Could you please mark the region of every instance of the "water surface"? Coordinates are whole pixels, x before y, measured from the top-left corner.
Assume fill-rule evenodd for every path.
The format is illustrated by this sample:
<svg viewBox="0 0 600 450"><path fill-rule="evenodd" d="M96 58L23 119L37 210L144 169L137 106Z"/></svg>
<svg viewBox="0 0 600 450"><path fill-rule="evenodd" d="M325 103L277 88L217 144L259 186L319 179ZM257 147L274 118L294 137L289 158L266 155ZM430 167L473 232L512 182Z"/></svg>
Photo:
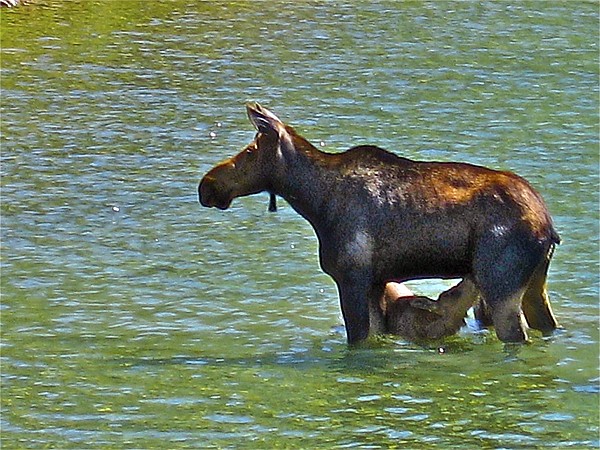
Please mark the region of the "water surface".
<svg viewBox="0 0 600 450"><path fill-rule="evenodd" d="M598 191L598 5L593 2L357 2L347 3L38 1L1 13L2 419L3 448L533 448L598 447ZM516 352L507 352L493 334L464 329L458 336L425 348L389 337L352 352L345 343L335 286L318 268L316 239L310 227L281 200L278 214L267 213L267 195L238 199L227 212L199 208L196 189L200 175L253 139L242 104L257 99L327 151L339 151L360 143L373 143L410 158L465 161L514 171L530 180L544 196L562 237L548 276L554 309L565 330L546 340L533 332L533 343ZM420 293L433 296L448 284L443 281L414 285Z"/></svg>

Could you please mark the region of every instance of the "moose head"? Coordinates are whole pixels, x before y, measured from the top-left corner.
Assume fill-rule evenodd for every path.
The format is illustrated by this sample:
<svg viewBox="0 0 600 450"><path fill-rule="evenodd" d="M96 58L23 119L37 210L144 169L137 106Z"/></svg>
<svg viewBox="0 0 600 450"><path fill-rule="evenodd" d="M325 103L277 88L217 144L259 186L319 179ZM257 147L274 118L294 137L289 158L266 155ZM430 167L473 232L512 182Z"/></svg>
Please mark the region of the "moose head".
<svg viewBox="0 0 600 450"><path fill-rule="evenodd" d="M272 175L282 151L282 146L291 146L286 125L274 114L256 103L250 103L246 105L248 117L258 132L253 141L238 154L218 164L203 177L198 188L200 204L207 207L215 207L223 210L227 209L235 198L271 190ZM273 209L273 198L271 198L271 209Z"/></svg>

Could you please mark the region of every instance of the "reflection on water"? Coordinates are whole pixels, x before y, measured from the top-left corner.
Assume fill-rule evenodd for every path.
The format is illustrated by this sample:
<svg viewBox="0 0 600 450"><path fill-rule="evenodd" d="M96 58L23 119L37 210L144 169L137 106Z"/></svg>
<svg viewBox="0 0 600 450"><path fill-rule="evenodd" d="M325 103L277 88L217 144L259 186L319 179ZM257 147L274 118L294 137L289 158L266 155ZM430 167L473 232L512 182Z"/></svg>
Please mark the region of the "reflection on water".
<svg viewBox="0 0 600 450"><path fill-rule="evenodd" d="M104 2L35 0L28 6L2 11L1 193L2 235L2 445L7 448L52 447L220 448L443 447L596 447L598 443L598 10L592 3L440 3L298 4L187 2ZM565 329L547 340L534 332L533 343L513 352L489 333L467 328L443 342L421 347L386 336L357 351L346 348L334 283L318 269L316 240L310 227L281 200L278 213L267 213L267 194L236 200L227 213L198 207L196 182L213 164L233 154L253 136L242 107L245 100L259 100L327 151L339 151L359 143L373 143L412 158L466 161L519 172L543 193L563 239L551 266L549 286L557 315ZM414 284L419 293L434 296L447 285L443 281Z"/></svg>

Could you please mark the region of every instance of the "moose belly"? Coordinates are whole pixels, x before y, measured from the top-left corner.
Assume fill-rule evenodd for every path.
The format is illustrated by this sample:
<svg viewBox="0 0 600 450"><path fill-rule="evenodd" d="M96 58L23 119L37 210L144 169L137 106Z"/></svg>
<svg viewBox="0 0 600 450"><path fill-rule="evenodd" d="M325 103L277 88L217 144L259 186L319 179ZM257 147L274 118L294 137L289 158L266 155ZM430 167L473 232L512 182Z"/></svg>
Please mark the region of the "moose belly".
<svg viewBox="0 0 600 450"><path fill-rule="evenodd" d="M411 237L393 243L388 243L378 247L378 252L374 255L375 271L390 279L452 278L460 278L472 272L472 255L467 238L449 233L429 233Z"/></svg>
<svg viewBox="0 0 600 450"><path fill-rule="evenodd" d="M455 278L462 278L471 273L471 264L464 261L448 259L442 260L405 257L400 261L379 271L380 274L379 279L401 281L434 278L448 279Z"/></svg>

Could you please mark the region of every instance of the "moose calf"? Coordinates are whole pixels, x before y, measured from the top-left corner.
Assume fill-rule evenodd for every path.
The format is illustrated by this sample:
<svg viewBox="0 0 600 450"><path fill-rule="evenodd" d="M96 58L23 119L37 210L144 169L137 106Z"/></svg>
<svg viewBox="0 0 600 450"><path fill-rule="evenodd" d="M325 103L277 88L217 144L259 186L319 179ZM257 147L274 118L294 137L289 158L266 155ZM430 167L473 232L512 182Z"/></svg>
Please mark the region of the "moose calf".
<svg viewBox="0 0 600 450"><path fill-rule="evenodd" d="M479 296L477 288L467 277L457 285L442 293L436 301L427 297L411 295L402 291L399 297L396 287L390 282L386 287L384 298L385 331L392 334L398 335L408 340L415 341L437 339L455 334L465 323L464 319L469 308L477 301Z"/></svg>

